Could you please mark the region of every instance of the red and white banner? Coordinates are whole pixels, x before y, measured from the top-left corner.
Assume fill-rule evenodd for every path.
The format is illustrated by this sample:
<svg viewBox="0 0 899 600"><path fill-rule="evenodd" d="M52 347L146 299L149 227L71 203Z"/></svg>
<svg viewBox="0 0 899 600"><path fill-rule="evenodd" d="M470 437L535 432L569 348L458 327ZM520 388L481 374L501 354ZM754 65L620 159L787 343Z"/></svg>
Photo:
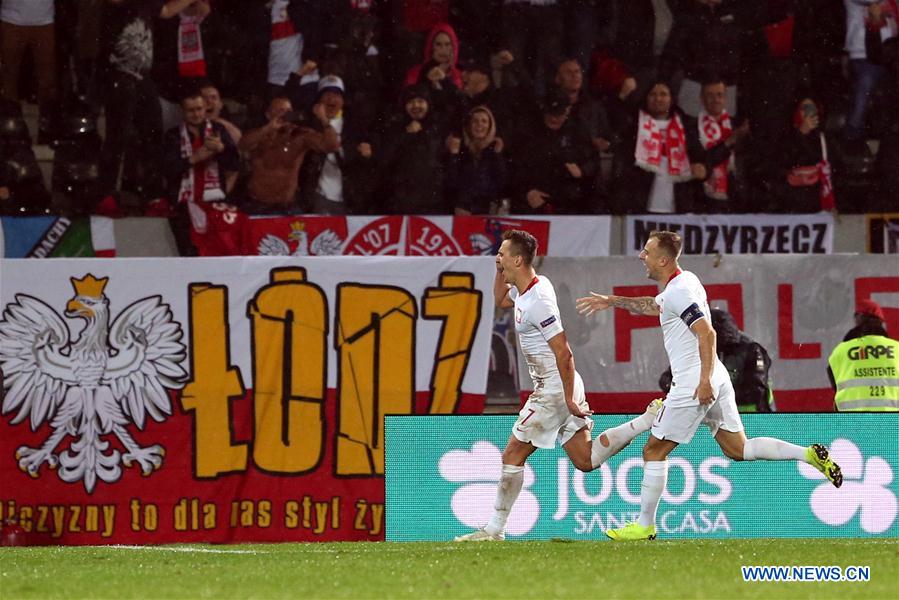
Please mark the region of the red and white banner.
<svg viewBox="0 0 899 600"><path fill-rule="evenodd" d="M711 307L728 310L742 330L766 348L773 362L771 373L778 411L802 411L831 410L833 395L826 372L828 355L854 325L853 314L857 301L868 297L882 305L888 330L894 337L899 330L899 261L889 256L839 254L828 256L772 256L682 257L681 266L697 274L705 286ZM591 291L624 296L655 296L660 291L655 281L646 279L644 266L634 257L612 257L599 260L546 258L540 269L555 285L563 323L593 409L598 412L634 412L642 410L650 399L660 396L658 377L668 366L658 317L638 316L621 309L607 310L587 318L576 313L575 299ZM519 383L522 390L531 390L526 368L519 364Z"/></svg>
<svg viewBox="0 0 899 600"><path fill-rule="evenodd" d="M259 257L251 258L0 261L0 366L4 390L0 423L0 520L15 517L35 543L74 544L383 539L383 414L480 414L484 405L493 313L491 290L495 269L493 259L476 257L427 258L339 257L309 259Z"/></svg>
<svg viewBox="0 0 899 600"><path fill-rule="evenodd" d="M610 252L609 239L611 224L610 216L387 216L380 217L299 215L280 217L259 217L250 219L247 232L245 254L274 255L395 255L420 256L496 255L503 231L510 229L524 229L533 234L539 242L538 254L553 256L607 256Z"/></svg>
<svg viewBox="0 0 899 600"><path fill-rule="evenodd" d="M650 232L654 230L666 230L678 232L683 238L683 254L828 254L833 252L834 216L828 212L808 214L759 214L715 215L695 214L673 215L630 215L626 217L626 254L637 255L643 248Z"/></svg>

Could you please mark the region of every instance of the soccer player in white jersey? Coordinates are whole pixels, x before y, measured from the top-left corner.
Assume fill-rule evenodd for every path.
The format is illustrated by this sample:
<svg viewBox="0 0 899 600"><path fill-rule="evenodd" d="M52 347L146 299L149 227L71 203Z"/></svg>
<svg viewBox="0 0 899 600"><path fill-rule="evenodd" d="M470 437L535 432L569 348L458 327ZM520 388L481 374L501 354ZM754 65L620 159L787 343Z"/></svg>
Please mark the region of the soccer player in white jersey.
<svg viewBox="0 0 899 600"><path fill-rule="evenodd" d="M717 357L715 332L711 325L706 293L696 274L679 269L678 260L681 248L681 238L677 233L653 231L640 255L648 277L658 282L662 290L658 296L633 298L595 294L575 301L579 312L587 315L613 306L623 308L635 314L659 315L666 349L672 370L673 382L662 408L653 422L650 435L643 449L644 473L641 489L641 509L638 521L605 532L613 540L655 539L656 512L667 480L667 456L680 444L689 443L701 423L706 425L726 456L734 460L797 460L813 465L838 488L842 483L842 474L824 445L814 444L806 448L773 438L746 438L735 401L735 395L727 370Z"/></svg>
<svg viewBox="0 0 899 600"><path fill-rule="evenodd" d="M494 297L497 307L514 308L515 330L535 388L519 415L502 456L502 474L498 485L493 514L485 527L455 538L456 541L503 541L506 521L522 487L525 461L538 448L552 449L557 442L561 444L577 469L588 472L598 468L610 457L628 445L635 437L649 429L661 405L659 399L650 404L646 412L631 421L605 431L593 442L590 435L593 425L581 378L575 369L574 359L563 329L554 288L546 277L536 275L533 265L537 250L537 240L525 231L511 230L505 232L496 260L497 270L494 283Z"/></svg>

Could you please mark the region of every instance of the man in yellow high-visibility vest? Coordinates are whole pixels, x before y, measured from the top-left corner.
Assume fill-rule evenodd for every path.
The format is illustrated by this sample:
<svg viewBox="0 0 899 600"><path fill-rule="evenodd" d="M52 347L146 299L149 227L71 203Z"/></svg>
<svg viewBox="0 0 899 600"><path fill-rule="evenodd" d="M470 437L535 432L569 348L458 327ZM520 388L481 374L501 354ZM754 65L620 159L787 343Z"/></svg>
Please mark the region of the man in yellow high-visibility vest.
<svg viewBox="0 0 899 600"><path fill-rule="evenodd" d="M862 300L855 311L856 325L846 336L843 342L836 346L830 355L828 372L835 390L835 407L837 411L899 411L899 342L887 336L882 308L871 300Z"/></svg>

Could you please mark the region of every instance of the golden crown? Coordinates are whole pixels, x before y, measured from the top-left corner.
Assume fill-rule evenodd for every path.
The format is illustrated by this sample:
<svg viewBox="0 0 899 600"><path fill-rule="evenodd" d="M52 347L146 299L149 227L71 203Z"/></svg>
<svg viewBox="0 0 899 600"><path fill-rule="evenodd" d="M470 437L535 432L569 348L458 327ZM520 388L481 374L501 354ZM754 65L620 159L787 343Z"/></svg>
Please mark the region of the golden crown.
<svg viewBox="0 0 899 600"><path fill-rule="evenodd" d="M77 279L73 277L70 280L76 292L76 295L90 297L101 297L109 278L107 277L100 279L95 278L92 274L89 273L81 279Z"/></svg>
<svg viewBox="0 0 899 600"><path fill-rule="evenodd" d="M301 221L295 221L291 223L290 222L290 227L293 232L302 231L304 231L305 227L305 222Z"/></svg>

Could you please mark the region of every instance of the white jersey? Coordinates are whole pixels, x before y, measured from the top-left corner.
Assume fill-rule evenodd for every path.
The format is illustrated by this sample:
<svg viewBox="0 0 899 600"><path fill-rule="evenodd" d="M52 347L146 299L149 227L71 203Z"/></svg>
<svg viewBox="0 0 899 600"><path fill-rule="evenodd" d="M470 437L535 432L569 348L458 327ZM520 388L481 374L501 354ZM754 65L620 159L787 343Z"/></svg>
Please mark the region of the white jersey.
<svg viewBox="0 0 899 600"><path fill-rule="evenodd" d="M509 296L514 302L515 329L518 336L520 345L532 379L536 387L541 384L548 378L560 378L554 354L547 341L560 333L563 329L555 292L550 280L543 275L535 277L534 282L520 295L514 285L509 291Z"/></svg>
<svg viewBox="0 0 899 600"><path fill-rule="evenodd" d="M690 328L698 319L705 319L711 326L710 313L706 292L697 276L690 271L682 271L670 280L663 291L654 298L660 310L660 319L664 340L664 344L671 368L674 385L695 389L698 384L701 366L698 340ZM717 371L720 367L716 364L712 370ZM716 356L715 363L721 363Z"/></svg>

